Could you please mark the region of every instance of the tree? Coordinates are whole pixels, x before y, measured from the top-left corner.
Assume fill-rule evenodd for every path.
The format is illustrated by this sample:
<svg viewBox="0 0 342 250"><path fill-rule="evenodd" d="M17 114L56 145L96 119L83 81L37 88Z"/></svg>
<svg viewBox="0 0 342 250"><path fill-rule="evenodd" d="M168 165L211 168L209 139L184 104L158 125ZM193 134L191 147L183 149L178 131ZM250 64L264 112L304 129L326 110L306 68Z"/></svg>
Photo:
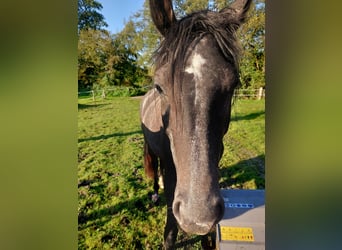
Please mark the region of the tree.
<svg viewBox="0 0 342 250"><path fill-rule="evenodd" d="M243 52L241 59L240 66L240 73L242 88L254 88L265 87L265 48L264 50L265 42L265 0L256 0L249 14L249 17L247 21L241 28L239 31L239 37L242 42Z"/></svg>
<svg viewBox="0 0 342 250"><path fill-rule="evenodd" d="M108 26L106 22L104 20L104 16L98 11L101 11L103 7L101 3L100 3L95 0L78 0L78 30L80 33L80 30L89 29L100 30Z"/></svg>
<svg viewBox="0 0 342 250"><path fill-rule="evenodd" d="M78 81L79 89L90 88L97 84L103 83L102 79L105 77L109 77L114 74L113 69L113 65L117 63L121 59L114 52L114 50L109 32L100 30L87 29L80 31L78 45Z"/></svg>
<svg viewBox="0 0 342 250"><path fill-rule="evenodd" d="M98 11L102 9L102 5L94 0L78 0L78 14L79 18L78 29L79 38L78 47L78 86L79 90L88 89L104 88L109 86L118 85L132 86L134 87L143 85L144 80L150 81L148 77L148 72L145 66L137 64L138 52L144 47L135 42L140 39L136 32L137 26L132 22L128 22L123 33L112 35L102 27L107 26L102 15Z"/></svg>
<svg viewBox="0 0 342 250"><path fill-rule="evenodd" d="M129 50L135 52L137 56L137 65L140 67L146 67L150 68L152 63L151 58L153 53L156 49L162 37L161 36L155 27L150 16L149 4L148 1L145 1L143 8L130 17L129 21L125 25L124 29L117 35L117 39Z"/></svg>
<svg viewBox="0 0 342 250"><path fill-rule="evenodd" d="M207 0L189 0L185 1L178 1L177 6L178 4L178 9L179 7L187 14L189 14L193 12L198 11L205 9L208 9L209 5L208 7L209 1Z"/></svg>
<svg viewBox="0 0 342 250"><path fill-rule="evenodd" d="M148 80L147 75L147 69L138 65L137 62L137 54L132 48L122 41L120 36L118 35L111 36L109 31L88 29L86 30L81 30L79 35L78 52L78 84L79 90L86 89L102 89L111 86L121 86L121 85L137 87L141 86L145 80Z"/></svg>
<svg viewBox="0 0 342 250"><path fill-rule="evenodd" d="M122 41L123 37L119 35L114 36L114 45L116 54L121 59L117 63L113 65L114 73L115 71L111 84L118 85L122 85L135 87L139 87L143 85L146 80L149 81L147 74L147 70L146 67L139 65L137 62L138 55L137 54L135 49L134 51L134 47Z"/></svg>

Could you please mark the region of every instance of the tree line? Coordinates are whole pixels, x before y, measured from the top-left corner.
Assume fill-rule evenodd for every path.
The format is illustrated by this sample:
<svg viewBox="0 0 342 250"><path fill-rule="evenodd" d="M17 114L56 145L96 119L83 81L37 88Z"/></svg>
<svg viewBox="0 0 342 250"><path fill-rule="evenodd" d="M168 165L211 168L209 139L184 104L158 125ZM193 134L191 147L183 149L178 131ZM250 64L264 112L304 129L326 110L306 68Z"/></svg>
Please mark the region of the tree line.
<svg viewBox="0 0 342 250"><path fill-rule="evenodd" d="M122 31L113 35L105 28L108 26L103 15L101 13L102 5L95 0L78 0L78 87L79 91L94 89L100 89L117 86L125 86L140 89L145 87L151 84L153 72L153 64L151 60L153 54L162 38L154 26L150 17L149 6L148 0L145 0L144 4L141 9L132 15L126 23ZM252 88L265 87L265 52L264 48L265 38L265 0L254 0L253 6L248 21L239 31L239 36L243 50L240 65L241 88L245 89ZM228 5L233 1L221 0L174 0L173 3L177 18L181 18L186 15L192 12L204 9L219 10Z"/></svg>

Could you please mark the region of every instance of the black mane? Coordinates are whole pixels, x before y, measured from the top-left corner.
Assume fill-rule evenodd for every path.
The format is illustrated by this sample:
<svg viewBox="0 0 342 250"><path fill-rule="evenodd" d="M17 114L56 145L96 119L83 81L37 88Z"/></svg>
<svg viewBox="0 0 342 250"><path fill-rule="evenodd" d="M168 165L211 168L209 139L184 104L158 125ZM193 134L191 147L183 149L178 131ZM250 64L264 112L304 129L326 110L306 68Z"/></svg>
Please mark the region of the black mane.
<svg viewBox="0 0 342 250"><path fill-rule="evenodd" d="M239 24L232 18L227 17L227 11L234 11L226 8L224 14L207 10L193 13L185 17L172 26L161 43L154 55L154 57L157 68L165 64L169 64L171 68L171 78L180 77L184 68L184 64L188 57L187 51L191 50L204 36L210 35L214 37L225 59L233 64L238 70L238 58L240 50L236 37L236 31Z"/></svg>

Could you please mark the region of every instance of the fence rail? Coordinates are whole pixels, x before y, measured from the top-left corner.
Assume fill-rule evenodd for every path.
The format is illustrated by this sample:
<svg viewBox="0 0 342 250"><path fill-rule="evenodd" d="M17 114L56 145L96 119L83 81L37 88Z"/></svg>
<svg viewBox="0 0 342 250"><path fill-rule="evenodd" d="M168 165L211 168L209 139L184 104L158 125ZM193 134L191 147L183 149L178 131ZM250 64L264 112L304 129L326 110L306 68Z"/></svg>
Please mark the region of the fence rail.
<svg viewBox="0 0 342 250"><path fill-rule="evenodd" d="M262 88L262 87L258 89L237 89L234 94L234 97L254 98L257 98L259 100L263 98L265 98L265 88Z"/></svg>
<svg viewBox="0 0 342 250"><path fill-rule="evenodd" d="M78 92L78 97L82 96L90 98L92 98L94 102L97 98L100 98L105 99L107 95L112 96L119 96L121 95L126 96L130 96L129 91L133 89L134 88L125 87L127 88L106 89L94 90L84 91ZM239 89L235 90L234 95L235 98L250 99L257 99L259 100L265 98L265 88L260 87L262 88L256 89ZM151 87L149 85L148 87L144 87L145 90L147 90Z"/></svg>

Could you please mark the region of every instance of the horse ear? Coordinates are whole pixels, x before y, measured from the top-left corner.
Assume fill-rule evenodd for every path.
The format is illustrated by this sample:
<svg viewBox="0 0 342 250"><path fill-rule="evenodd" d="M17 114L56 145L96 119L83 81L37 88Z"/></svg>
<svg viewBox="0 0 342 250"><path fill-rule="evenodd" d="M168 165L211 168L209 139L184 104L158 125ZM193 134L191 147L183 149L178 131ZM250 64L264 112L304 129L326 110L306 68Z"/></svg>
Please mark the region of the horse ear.
<svg viewBox="0 0 342 250"><path fill-rule="evenodd" d="M230 6L220 11L220 13L227 14L231 15L229 19L235 19L235 21L238 26L243 23L244 23L246 19L247 13L251 5L252 0L235 0Z"/></svg>
<svg viewBox="0 0 342 250"><path fill-rule="evenodd" d="M174 13L172 4L172 0L151 0L149 1L150 5L150 11L152 19L156 27L163 36L165 36L172 25L174 23L177 21Z"/></svg>

